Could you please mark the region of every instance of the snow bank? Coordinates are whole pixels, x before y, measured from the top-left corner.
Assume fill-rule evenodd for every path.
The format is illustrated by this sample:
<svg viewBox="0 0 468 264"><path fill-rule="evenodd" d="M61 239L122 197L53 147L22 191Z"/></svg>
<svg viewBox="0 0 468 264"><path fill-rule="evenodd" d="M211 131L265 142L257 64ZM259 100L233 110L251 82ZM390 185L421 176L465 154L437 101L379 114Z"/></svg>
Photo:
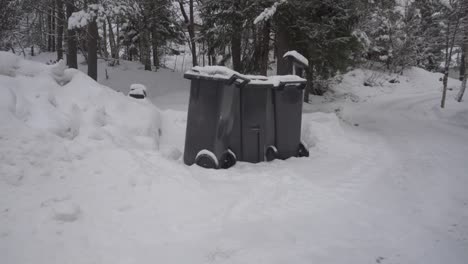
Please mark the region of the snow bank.
<svg viewBox="0 0 468 264"><path fill-rule="evenodd" d="M335 113L324 113L319 112L311 114L303 114L302 135L302 141L309 147L316 147L311 151L317 151L317 148L327 148L334 145L336 146L343 145L341 146L347 145L348 138L344 132L339 120Z"/></svg>
<svg viewBox="0 0 468 264"><path fill-rule="evenodd" d="M17 69L20 58L14 54L7 52L0 51L0 75L14 76L16 69Z"/></svg>
<svg viewBox="0 0 468 264"><path fill-rule="evenodd" d="M53 78L57 82L61 84L65 83L71 76L66 76L65 72L66 66L64 61L62 60L57 63L53 65L45 65L42 63L25 60L19 57L14 54L7 52L0 51L0 75L4 75L14 77L20 75L31 77L35 77L41 75L47 75Z"/></svg>
<svg viewBox="0 0 468 264"><path fill-rule="evenodd" d="M19 126L18 130L25 126L58 136L58 137L70 140L82 140L86 141L90 138L97 140L108 140L131 146L133 144L144 144L151 148L157 148L159 144L160 125L159 110L149 102L132 100L123 95L97 83L81 72L73 69L66 69L63 61L53 65L46 65L20 59L14 59L9 55L0 52L2 64L2 75L0 75L0 92L2 100L0 102L1 116L10 119L15 119ZM2 60L5 56L8 60Z"/></svg>

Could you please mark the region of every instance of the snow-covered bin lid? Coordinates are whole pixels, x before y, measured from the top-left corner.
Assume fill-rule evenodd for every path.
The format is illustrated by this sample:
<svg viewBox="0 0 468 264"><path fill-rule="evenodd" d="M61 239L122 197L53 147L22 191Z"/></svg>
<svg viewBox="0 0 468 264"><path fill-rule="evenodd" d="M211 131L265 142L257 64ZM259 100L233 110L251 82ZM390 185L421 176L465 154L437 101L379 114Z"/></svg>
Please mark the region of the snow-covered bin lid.
<svg viewBox="0 0 468 264"><path fill-rule="evenodd" d="M270 85L276 88L281 88L285 86L286 85L294 85L303 86L306 82L306 80L298 76L294 75L279 75L275 76L271 76L262 78L251 79L251 80L249 84L256 85Z"/></svg>
<svg viewBox="0 0 468 264"><path fill-rule="evenodd" d="M232 78L232 76L237 75L241 75L241 74L233 70L223 66L205 66L203 67L199 66L195 66L190 70L185 73L184 77L189 79L196 78L205 79L228 80Z"/></svg>
<svg viewBox="0 0 468 264"><path fill-rule="evenodd" d="M128 95L132 97L138 96L143 97L143 98L147 96L146 87L142 84L133 84L130 86L130 90L128 94Z"/></svg>
<svg viewBox="0 0 468 264"><path fill-rule="evenodd" d="M219 80L231 82L235 82L243 86L243 85L247 84L250 80L246 76L226 67L222 66L205 66L203 67L199 66L195 66L184 74L184 78L191 79Z"/></svg>
<svg viewBox="0 0 468 264"><path fill-rule="evenodd" d="M261 87L269 86L274 87L283 87L288 84L296 84L300 85L305 84L306 80L298 76L294 75L284 75L272 76L268 77L260 75L247 75L241 74L233 70L223 66L206 66L202 67L196 66L190 70L185 73L184 77L188 79L201 79L218 80L235 81L239 83L252 85L251 88L256 86Z"/></svg>
<svg viewBox="0 0 468 264"><path fill-rule="evenodd" d="M298 52L294 50L286 52L283 56L283 58L291 57L295 59L295 60L301 64L303 64L304 67L308 67L309 66L309 62L307 58L306 58L301 54Z"/></svg>

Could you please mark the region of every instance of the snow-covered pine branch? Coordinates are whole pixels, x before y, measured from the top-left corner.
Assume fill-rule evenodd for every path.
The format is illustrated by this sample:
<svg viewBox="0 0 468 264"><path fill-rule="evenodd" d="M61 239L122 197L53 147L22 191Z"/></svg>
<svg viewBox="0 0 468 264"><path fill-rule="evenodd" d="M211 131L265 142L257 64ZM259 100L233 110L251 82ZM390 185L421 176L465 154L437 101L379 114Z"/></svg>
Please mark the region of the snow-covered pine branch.
<svg viewBox="0 0 468 264"><path fill-rule="evenodd" d="M79 11L72 13L68 20L68 28L69 30L73 29L82 28L88 25L88 23L92 20L93 16L91 13L84 10L79 10Z"/></svg>
<svg viewBox="0 0 468 264"><path fill-rule="evenodd" d="M446 8L450 10L453 10L453 8L452 4L450 0L438 0L440 4L444 6Z"/></svg>
<svg viewBox="0 0 468 264"><path fill-rule="evenodd" d="M268 21L276 12L278 6L287 2L287 0L279 0L281 1L276 2L270 7L264 9L264 11L257 16L254 21L254 24L257 24L261 22Z"/></svg>

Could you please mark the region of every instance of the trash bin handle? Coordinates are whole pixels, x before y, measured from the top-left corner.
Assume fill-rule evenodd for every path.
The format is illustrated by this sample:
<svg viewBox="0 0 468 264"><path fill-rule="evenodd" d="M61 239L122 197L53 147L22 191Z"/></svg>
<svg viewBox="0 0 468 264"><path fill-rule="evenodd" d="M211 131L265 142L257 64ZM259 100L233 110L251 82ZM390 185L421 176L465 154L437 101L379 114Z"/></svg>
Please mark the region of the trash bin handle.
<svg viewBox="0 0 468 264"><path fill-rule="evenodd" d="M303 89L305 87L306 83L303 81L281 81L278 87L281 89L285 89L283 88L287 85L297 85L298 90L299 89Z"/></svg>
<svg viewBox="0 0 468 264"><path fill-rule="evenodd" d="M244 87L246 85L250 82L250 79L246 78L242 76L236 75L238 74L233 74L229 80L229 84L232 84L238 80L242 80L239 84L240 87Z"/></svg>
<svg viewBox="0 0 468 264"><path fill-rule="evenodd" d="M184 76L184 78L189 79L199 79L200 77L199 75L190 73L185 73Z"/></svg>

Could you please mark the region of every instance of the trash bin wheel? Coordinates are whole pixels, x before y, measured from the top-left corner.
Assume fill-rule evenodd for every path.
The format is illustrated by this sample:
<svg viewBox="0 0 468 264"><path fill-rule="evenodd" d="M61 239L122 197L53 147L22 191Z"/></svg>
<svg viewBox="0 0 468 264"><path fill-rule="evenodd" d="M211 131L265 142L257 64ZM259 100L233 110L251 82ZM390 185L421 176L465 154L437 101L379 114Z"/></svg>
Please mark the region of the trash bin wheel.
<svg viewBox="0 0 468 264"><path fill-rule="evenodd" d="M218 162L215 160L214 160L213 156L206 153L199 153L196 158L195 163L196 164L204 168L208 168L217 169L218 167Z"/></svg>
<svg viewBox="0 0 468 264"><path fill-rule="evenodd" d="M221 162L221 168L226 169L227 169L235 165L237 160L237 159L234 153L230 150L228 150L222 155Z"/></svg>
<svg viewBox="0 0 468 264"><path fill-rule="evenodd" d="M298 149L298 151L297 156L300 157L309 157L309 152L305 145L302 143L300 143Z"/></svg>
<svg viewBox="0 0 468 264"><path fill-rule="evenodd" d="M265 152L265 160L268 161L272 161L277 158L278 154L277 148L274 146L268 146Z"/></svg>

